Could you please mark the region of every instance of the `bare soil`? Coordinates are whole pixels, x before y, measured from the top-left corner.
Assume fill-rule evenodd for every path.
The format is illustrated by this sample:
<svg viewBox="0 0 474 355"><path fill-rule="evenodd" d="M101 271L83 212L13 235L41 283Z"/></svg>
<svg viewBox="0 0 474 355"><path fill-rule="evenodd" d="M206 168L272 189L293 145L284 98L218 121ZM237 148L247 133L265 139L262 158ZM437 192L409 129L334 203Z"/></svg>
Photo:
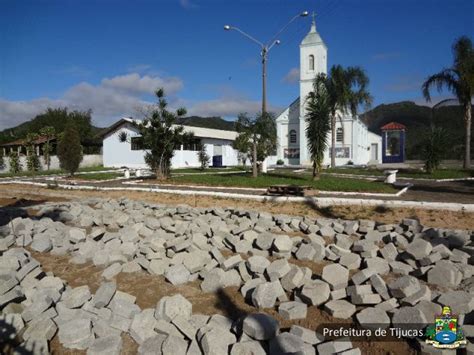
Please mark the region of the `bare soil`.
<svg viewBox="0 0 474 355"><path fill-rule="evenodd" d="M162 276L150 275L144 272L120 273L116 278L117 288L136 297L136 302L142 309L149 308L155 308L160 299L164 296L169 296L180 293L193 304L193 313L209 315L220 314L236 320L250 313L255 313L260 311L246 302L237 287L230 287L215 293L207 293L200 291L200 281L193 282L178 286L174 286L167 282ZM90 263L79 265L69 263L69 256L59 256L43 253L32 252L33 257L41 263L45 272L52 272L73 287L88 285L92 293L100 286L102 269L97 267ZM287 330L293 325L298 325L315 330L322 324L350 324L351 320L335 319L318 307L310 306L306 318L299 320L284 320L275 309L265 309L265 313L269 314L278 320L282 329ZM354 342L354 346L360 347L363 354L413 354L416 352L404 341L383 342ZM51 343L51 351L55 354L84 354L84 351L73 351L63 348L55 335ZM137 350L137 344L127 335L123 335L123 354L134 354ZM307 266L319 274L324 264L295 262L303 266Z"/></svg>

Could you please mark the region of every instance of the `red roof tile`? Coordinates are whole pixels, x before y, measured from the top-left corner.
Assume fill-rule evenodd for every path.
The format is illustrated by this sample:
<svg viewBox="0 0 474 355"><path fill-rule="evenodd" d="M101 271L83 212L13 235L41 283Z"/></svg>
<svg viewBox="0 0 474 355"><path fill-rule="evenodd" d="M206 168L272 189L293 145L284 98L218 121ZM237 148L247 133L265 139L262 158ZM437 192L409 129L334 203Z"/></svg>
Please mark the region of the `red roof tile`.
<svg viewBox="0 0 474 355"><path fill-rule="evenodd" d="M391 122L381 127L381 130L406 130L406 126L397 122Z"/></svg>

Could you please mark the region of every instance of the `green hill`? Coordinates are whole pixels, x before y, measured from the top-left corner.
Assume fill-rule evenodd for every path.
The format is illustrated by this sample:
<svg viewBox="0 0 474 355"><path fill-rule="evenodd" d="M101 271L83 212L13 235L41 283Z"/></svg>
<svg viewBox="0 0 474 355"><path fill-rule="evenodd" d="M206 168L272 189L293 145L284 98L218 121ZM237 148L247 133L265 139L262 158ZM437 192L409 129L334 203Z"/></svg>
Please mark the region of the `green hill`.
<svg viewBox="0 0 474 355"><path fill-rule="evenodd" d="M406 151L408 159L420 159L422 151L422 140L430 126L432 110L429 106L421 106L409 101L405 101L391 104L383 104L376 107L361 115L361 119L368 125L370 131L380 134L380 128L387 123L394 121L404 124L407 128L407 134ZM460 106L446 106L435 109L433 113L433 121L435 125L444 128L447 134L447 141L444 159L461 159L464 145L464 128L463 111Z"/></svg>
<svg viewBox="0 0 474 355"><path fill-rule="evenodd" d="M192 116L188 117L182 118L178 120L178 123L185 125L197 127L201 127L214 129L227 130L235 130L235 122L225 120L220 117L209 117Z"/></svg>

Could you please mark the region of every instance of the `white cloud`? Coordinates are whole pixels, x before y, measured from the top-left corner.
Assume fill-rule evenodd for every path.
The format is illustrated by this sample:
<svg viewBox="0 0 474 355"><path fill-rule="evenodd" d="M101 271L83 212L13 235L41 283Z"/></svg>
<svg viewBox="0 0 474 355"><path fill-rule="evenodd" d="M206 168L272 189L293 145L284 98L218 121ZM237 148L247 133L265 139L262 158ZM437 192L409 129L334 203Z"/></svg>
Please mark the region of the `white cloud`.
<svg viewBox="0 0 474 355"><path fill-rule="evenodd" d="M122 116L129 116L140 117L144 107L148 106L155 102L152 95L154 90L158 87L164 87L170 103L170 108L186 107L189 115L236 117L239 113L246 112L252 115L261 110L261 101L248 98L228 86L217 86L215 97L204 101L198 101L182 99L177 99L175 94L184 86L180 78L145 75L140 75L136 73L131 73L108 78L104 78L100 83L95 85L87 82L82 82L71 87L65 91L60 98L40 98L27 101L11 101L0 98L0 129L12 127L29 120L44 111L49 107L67 107L72 110L85 110L92 109L93 124L103 127L110 125ZM268 111L278 113L281 108L268 104Z"/></svg>
<svg viewBox="0 0 474 355"><path fill-rule="evenodd" d="M98 85L82 82L69 88L59 99L47 98L41 98L28 101L11 101L0 98L0 129L11 127L25 121L29 120L49 107L67 107L71 109L84 110L92 109L95 124L102 126L108 125L118 118L124 115L134 115L138 107L151 103L144 100L159 87L163 87L168 95L173 95L183 87L183 83L179 78L145 75L141 76L136 73L122 75L103 79Z"/></svg>
<svg viewBox="0 0 474 355"><path fill-rule="evenodd" d="M147 75L141 76L137 73L131 73L125 75L102 79L100 86L107 88L139 93L153 93L157 88L161 87L165 88L167 94L173 94L182 89L183 83L180 79L175 77L163 78L157 76L153 77Z"/></svg>
<svg viewBox="0 0 474 355"><path fill-rule="evenodd" d="M290 70L285 76L282 80L284 82L289 84L293 84L298 82L300 78L300 72L299 68L294 67L296 68L291 68Z"/></svg>

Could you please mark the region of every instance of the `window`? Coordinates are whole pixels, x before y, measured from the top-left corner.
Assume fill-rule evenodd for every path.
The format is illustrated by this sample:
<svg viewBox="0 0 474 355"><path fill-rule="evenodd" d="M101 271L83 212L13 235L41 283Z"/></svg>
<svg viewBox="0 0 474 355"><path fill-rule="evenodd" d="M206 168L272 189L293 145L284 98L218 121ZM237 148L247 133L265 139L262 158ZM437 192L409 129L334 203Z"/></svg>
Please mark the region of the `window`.
<svg viewBox="0 0 474 355"><path fill-rule="evenodd" d="M290 142L291 143L297 143L297 134L295 130L290 130L289 134Z"/></svg>
<svg viewBox="0 0 474 355"><path fill-rule="evenodd" d="M314 55L309 55L309 70L314 70Z"/></svg>
<svg viewBox="0 0 474 355"><path fill-rule="evenodd" d="M143 137L132 137L131 140L131 150L143 150Z"/></svg>
<svg viewBox="0 0 474 355"><path fill-rule="evenodd" d="M343 142L344 139L343 134L343 128L339 127L338 129L337 127L336 134L336 141L339 142Z"/></svg>
<svg viewBox="0 0 474 355"><path fill-rule="evenodd" d="M198 139L194 139L187 142L184 142L183 146L183 150L194 151L199 151L200 149L200 140ZM179 147L178 149L180 149Z"/></svg>

